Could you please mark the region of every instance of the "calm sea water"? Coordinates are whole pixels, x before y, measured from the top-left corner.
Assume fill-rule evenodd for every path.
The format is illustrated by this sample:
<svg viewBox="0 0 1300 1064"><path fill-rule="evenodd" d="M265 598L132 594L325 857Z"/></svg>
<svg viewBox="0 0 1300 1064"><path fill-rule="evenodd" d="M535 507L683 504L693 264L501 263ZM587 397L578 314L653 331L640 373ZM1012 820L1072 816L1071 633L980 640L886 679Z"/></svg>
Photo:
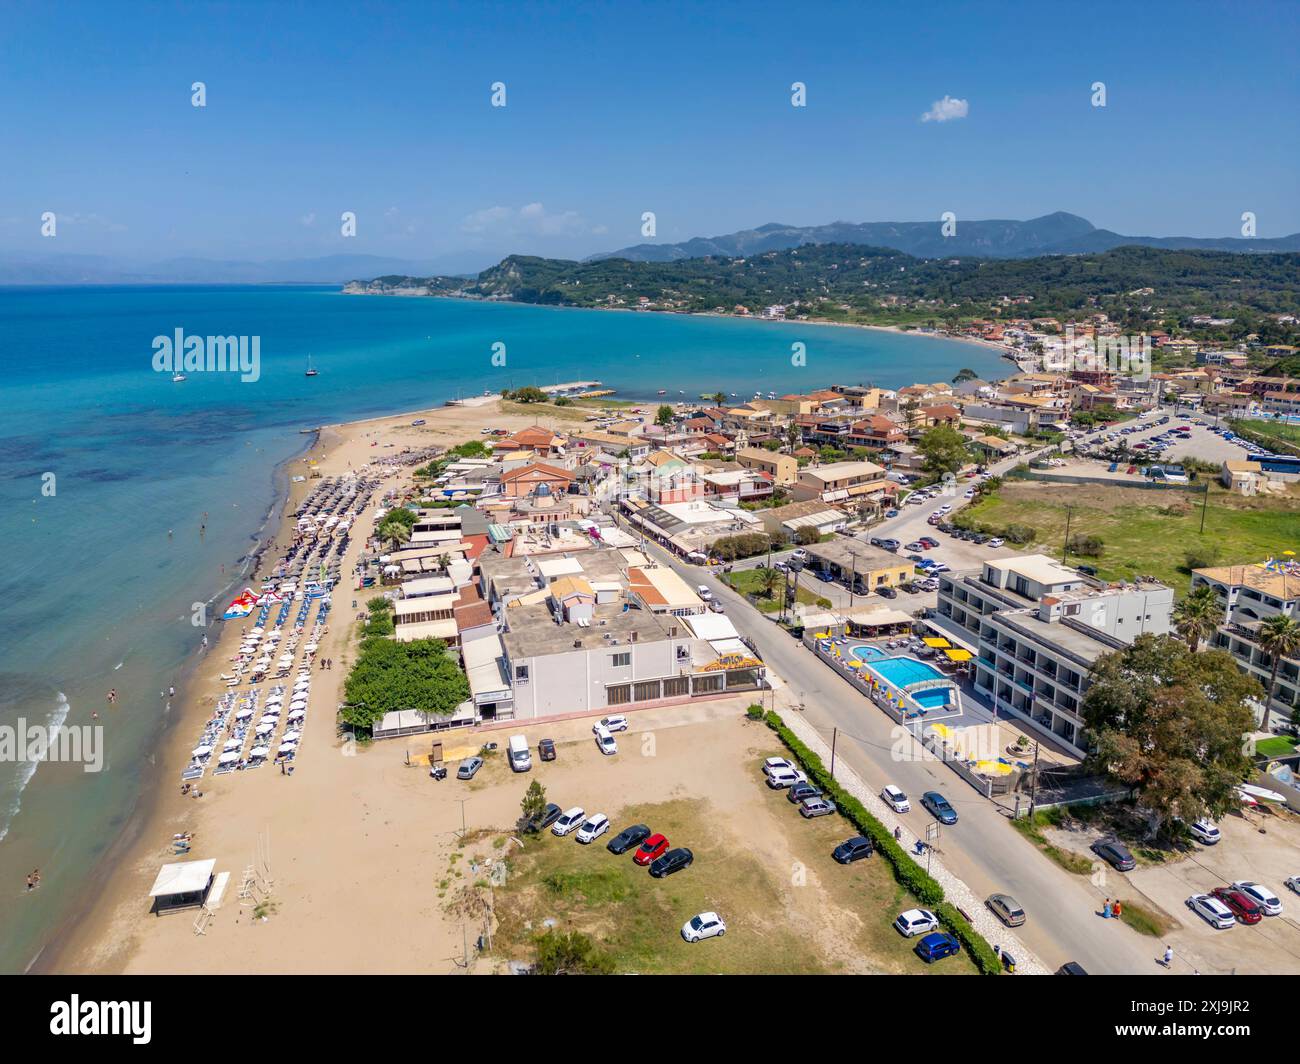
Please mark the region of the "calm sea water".
<svg viewBox="0 0 1300 1064"><path fill-rule="evenodd" d="M987 377L1005 370L993 351L951 341L852 329L406 298L346 297L331 288L143 288L0 289L0 373L5 384L0 456L0 727L91 724L94 710L104 731L102 772L87 773L76 764L0 761L0 971L23 970L75 908L102 856L129 820L146 780L179 766L157 766L154 755L171 713L166 691L201 641L193 606L221 598L264 527L277 495L272 470L304 450L302 427L403 411L503 387L598 379L628 398L653 398L659 388L692 399L702 392L805 391L837 381L888 386L949 379L964 365ZM181 384L152 369L153 338L180 329L188 335L260 336L261 379L193 373ZM806 345L806 367L791 365L791 343ZM26 895L25 875L39 867L42 889ZM493 344L505 344L506 367L492 366ZM319 376L304 377L308 354Z"/></svg>

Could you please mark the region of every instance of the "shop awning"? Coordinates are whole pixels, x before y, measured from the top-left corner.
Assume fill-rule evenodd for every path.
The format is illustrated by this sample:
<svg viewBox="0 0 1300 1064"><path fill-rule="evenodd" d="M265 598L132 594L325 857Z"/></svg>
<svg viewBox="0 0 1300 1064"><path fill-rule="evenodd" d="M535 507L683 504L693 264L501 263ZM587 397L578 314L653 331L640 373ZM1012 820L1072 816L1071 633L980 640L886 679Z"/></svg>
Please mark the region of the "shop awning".
<svg viewBox="0 0 1300 1064"><path fill-rule="evenodd" d="M922 641L928 646L937 649L942 649L952 646L946 638L938 637L927 637Z"/></svg>
<svg viewBox="0 0 1300 1064"><path fill-rule="evenodd" d="M962 649L950 649L944 651L945 655L953 662L963 662L971 660L973 656L969 651Z"/></svg>

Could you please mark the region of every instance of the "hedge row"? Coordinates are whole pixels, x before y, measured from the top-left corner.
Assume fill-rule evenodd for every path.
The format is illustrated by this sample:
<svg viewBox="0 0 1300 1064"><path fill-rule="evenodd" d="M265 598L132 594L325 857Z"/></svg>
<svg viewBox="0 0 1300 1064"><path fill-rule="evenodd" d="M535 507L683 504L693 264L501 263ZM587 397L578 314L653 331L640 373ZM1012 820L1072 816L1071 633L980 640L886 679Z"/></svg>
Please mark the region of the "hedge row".
<svg viewBox="0 0 1300 1064"><path fill-rule="evenodd" d="M922 904L929 907L960 943L983 974L1001 974L1001 965L992 948L951 903L944 901L944 892L940 883L925 871L899 844L889 829L866 809L862 802L847 792L831 775L819 756L798 739L775 712L768 712L764 719L801 765L810 780L834 802L837 808L861 833L872 841L875 851L890 864L898 882Z"/></svg>

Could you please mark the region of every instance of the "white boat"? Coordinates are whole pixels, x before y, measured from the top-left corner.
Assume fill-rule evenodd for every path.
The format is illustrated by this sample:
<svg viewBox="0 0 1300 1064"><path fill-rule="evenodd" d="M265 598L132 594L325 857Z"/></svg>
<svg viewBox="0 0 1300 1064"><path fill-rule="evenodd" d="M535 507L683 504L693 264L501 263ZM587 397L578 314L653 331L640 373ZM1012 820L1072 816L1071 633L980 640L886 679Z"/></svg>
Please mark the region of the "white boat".
<svg viewBox="0 0 1300 1064"><path fill-rule="evenodd" d="M185 381L187 378L185 374L181 373L177 373L173 375L172 380L173 383L177 383Z"/></svg>
<svg viewBox="0 0 1300 1064"><path fill-rule="evenodd" d="M318 375L318 371L313 368L311 364L311 355L309 354L307 358L307 368L305 372L305 377L313 377Z"/></svg>
<svg viewBox="0 0 1300 1064"><path fill-rule="evenodd" d="M1242 795L1249 798L1275 803L1285 803L1286 799L1281 793L1253 785L1243 784L1237 788Z"/></svg>

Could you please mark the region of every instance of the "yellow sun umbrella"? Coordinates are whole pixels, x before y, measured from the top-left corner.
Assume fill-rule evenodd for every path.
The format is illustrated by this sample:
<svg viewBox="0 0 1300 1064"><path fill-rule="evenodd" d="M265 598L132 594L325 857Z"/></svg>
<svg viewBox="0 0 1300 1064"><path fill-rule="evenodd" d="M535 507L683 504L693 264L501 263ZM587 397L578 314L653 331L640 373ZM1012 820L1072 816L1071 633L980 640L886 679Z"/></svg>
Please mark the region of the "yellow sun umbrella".
<svg viewBox="0 0 1300 1064"><path fill-rule="evenodd" d="M947 639L940 637L927 637L922 641L928 646L937 649L942 649L951 646Z"/></svg>
<svg viewBox="0 0 1300 1064"><path fill-rule="evenodd" d="M950 649L944 651L945 655L953 662L962 662L970 660L973 656L969 651L962 649Z"/></svg>

